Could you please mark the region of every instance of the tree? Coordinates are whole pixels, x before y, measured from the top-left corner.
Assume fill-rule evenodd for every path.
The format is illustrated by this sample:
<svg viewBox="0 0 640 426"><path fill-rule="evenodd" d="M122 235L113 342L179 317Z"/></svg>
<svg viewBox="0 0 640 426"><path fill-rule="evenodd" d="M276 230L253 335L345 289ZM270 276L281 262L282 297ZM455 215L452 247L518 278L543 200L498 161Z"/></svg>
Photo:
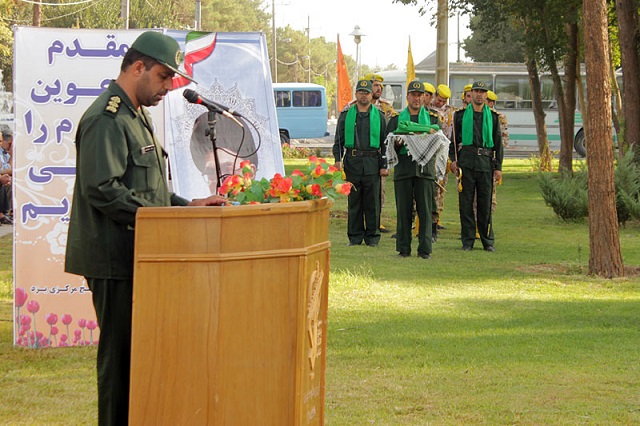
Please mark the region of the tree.
<svg viewBox="0 0 640 426"><path fill-rule="evenodd" d="M493 17L483 14L479 14L471 17L469 27L472 31L471 35L464 40L463 47L467 55L475 61L482 62L515 62L524 63L523 44L523 40L524 34L519 25L515 25L509 20L494 21Z"/></svg>
<svg viewBox="0 0 640 426"><path fill-rule="evenodd" d="M588 135L590 148L587 152L588 175L590 252L588 273L609 278L623 276L624 271L619 238L619 231L617 218L613 152L611 148L611 102L602 102L602 99L611 99L611 84L609 70L609 45L607 29L606 0L590 0L583 3L585 56L587 70L588 102L592 105L602 105L598 114L591 114L588 118Z"/></svg>

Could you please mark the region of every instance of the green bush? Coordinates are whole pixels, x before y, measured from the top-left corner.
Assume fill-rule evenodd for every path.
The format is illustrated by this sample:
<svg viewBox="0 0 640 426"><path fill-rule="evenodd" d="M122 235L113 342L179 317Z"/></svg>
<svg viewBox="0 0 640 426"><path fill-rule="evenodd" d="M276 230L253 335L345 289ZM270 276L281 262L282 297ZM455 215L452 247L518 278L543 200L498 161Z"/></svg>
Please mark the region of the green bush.
<svg viewBox="0 0 640 426"><path fill-rule="evenodd" d="M539 178L540 189L545 203L550 206L558 217L566 221L575 221L580 220L588 216L588 171L584 164L571 176L554 174L550 173L540 173ZM616 205L619 225L628 221L640 219L640 165L633 161L633 152L629 153L617 161L614 173L616 192Z"/></svg>

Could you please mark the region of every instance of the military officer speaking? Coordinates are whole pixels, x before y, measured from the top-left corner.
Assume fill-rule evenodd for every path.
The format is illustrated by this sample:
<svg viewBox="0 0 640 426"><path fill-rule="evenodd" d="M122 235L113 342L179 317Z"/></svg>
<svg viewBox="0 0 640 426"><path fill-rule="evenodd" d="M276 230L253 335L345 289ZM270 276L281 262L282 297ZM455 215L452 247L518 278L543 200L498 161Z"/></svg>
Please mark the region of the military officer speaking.
<svg viewBox="0 0 640 426"><path fill-rule="evenodd" d="M156 206L194 206L219 205L225 200L218 196L189 201L168 191L163 148L156 140L149 114L144 107L157 105L172 87L172 78L176 72L190 79L178 70L181 54L178 44L173 38L154 31L148 31L138 37L124 56L119 75L86 111L80 121L76 136L76 176L66 252L65 272L84 276L91 290L100 331L97 359L98 393L98 419L100 425L126 425L128 420L134 240L136 211L139 207Z"/></svg>
<svg viewBox="0 0 640 426"><path fill-rule="evenodd" d="M346 178L354 187L348 197L348 231L349 245L360 245L363 241L369 246L376 247L380 239L380 194L381 176L388 176L385 153L386 149L384 142L386 134L385 116L381 111L372 105L372 82L368 80L359 80L356 89L356 103L347 110L341 113L338 120L333 151L336 167L341 168L345 171Z"/></svg>
<svg viewBox="0 0 640 426"><path fill-rule="evenodd" d="M498 115L485 105L488 88L483 81L474 82L471 89L472 102L465 108L456 112L454 116L454 143L450 147L451 171L457 175L460 168L462 175L462 190L459 195L459 210L460 214L462 249L468 251L472 249L475 241L476 223L473 208L473 197L477 195L477 227L484 250L491 252L495 251L494 242L494 234L491 215L491 198L493 182L501 179L502 173L503 149Z"/></svg>

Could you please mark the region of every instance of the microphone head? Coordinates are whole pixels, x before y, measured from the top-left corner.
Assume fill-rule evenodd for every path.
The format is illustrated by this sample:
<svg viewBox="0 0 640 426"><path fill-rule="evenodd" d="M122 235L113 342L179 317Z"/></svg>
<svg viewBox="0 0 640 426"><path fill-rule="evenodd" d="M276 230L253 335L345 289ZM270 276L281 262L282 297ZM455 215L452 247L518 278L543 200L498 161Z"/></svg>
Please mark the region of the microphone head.
<svg viewBox="0 0 640 426"><path fill-rule="evenodd" d="M188 102L193 103L198 103L199 95L194 90L190 89L185 89L183 92L183 96Z"/></svg>

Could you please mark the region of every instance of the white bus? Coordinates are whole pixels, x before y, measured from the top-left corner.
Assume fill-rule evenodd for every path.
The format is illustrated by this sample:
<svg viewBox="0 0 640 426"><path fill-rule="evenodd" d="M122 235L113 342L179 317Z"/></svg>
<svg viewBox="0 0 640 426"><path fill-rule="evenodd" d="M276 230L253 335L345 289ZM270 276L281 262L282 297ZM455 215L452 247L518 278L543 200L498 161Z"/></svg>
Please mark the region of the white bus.
<svg viewBox="0 0 640 426"><path fill-rule="evenodd" d="M456 107L462 107L462 95L464 86L475 81L484 81L499 96L495 108L507 116L509 127L509 150L528 151L538 151L537 139L528 74L525 64L513 63L474 63L470 62L460 63L455 62L449 64L449 86L453 92L449 103ZM552 77L541 73L541 82L542 102L546 115L545 119L551 151L560 151L560 134L557 104L554 97ZM378 72L384 79L384 89L382 97L393 102L394 107L398 112L405 107L406 95L406 72L394 70ZM585 156L584 135L581 112L575 111L574 146L579 155ZM435 83L435 71L416 69L416 78L421 81Z"/></svg>

